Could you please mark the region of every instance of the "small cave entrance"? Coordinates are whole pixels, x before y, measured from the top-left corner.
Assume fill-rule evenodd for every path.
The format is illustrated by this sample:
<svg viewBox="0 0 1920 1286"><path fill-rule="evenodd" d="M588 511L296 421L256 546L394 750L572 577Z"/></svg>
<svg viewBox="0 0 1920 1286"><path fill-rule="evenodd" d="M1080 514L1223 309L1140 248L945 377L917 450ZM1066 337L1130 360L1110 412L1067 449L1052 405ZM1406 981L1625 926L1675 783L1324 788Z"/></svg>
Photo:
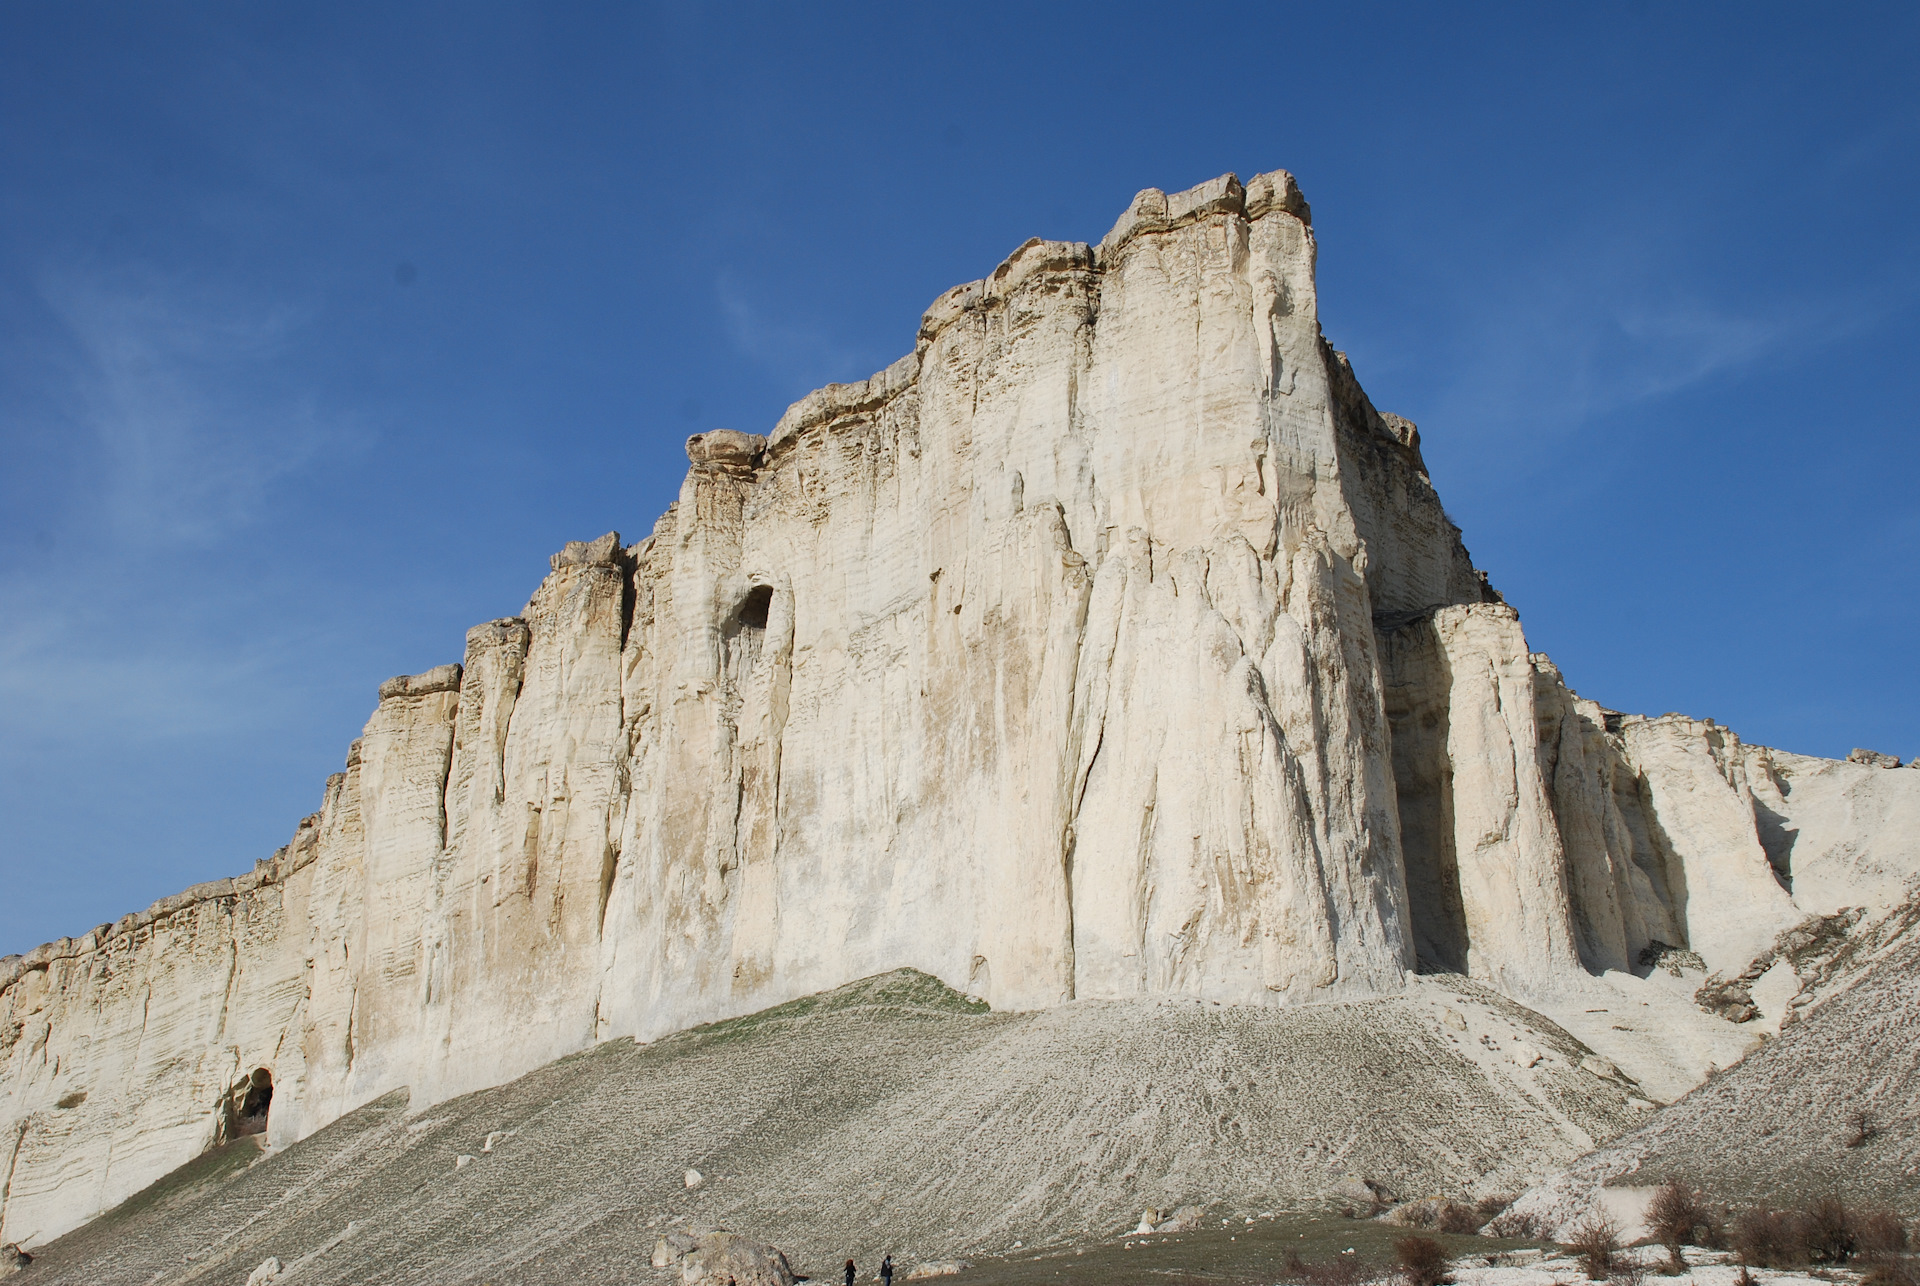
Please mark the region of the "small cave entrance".
<svg viewBox="0 0 1920 1286"><path fill-rule="evenodd" d="M736 613L741 627L748 629L764 630L768 622L773 593L772 586L754 586L743 600Z"/></svg>
<svg viewBox="0 0 1920 1286"><path fill-rule="evenodd" d="M757 585L752 587L729 615L723 627L723 634L726 668L735 681L742 679L756 669L769 616L773 595L772 586Z"/></svg>
<svg viewBox="0 0 1920 1286"><path fill-rule="evenodd" d="M232 1096L232 1136L237 1138L265 1133L268 1127L270 1105L273 1097L272 1075L265 1067L256 1070L237 1087Z"/></svg>

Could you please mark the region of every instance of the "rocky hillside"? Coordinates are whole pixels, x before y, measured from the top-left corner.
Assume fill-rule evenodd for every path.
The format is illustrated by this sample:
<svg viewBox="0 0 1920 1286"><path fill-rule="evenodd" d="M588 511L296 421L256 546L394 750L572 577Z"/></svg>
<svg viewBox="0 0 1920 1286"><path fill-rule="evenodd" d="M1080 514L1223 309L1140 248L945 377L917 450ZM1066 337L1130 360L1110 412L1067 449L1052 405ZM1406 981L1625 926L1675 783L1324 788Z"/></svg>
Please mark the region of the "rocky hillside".
<svg viewBox="0 0 1920 1286"><path fill-rule="evenodd" d="M1188 999L1077 1002L1032 1013L989 1013L924 975L902 971L648 1045L611 1041L508 1084L409 1113L403 1092L362 1107L298 1144L264 1154L247 1138L200 1159L82 1229L39 1249L33 1285L239 1283L268 1256L295 1263L300 1283L497 1282L564 1284L644 1278L656 1236L689 1225L725 1225L777 1243L818 1279L849 1254L869 1263L888 1251L904 1262L1113 1235L1133 1226L1143 1208L1199 1203L1218 1216L1366 1202L1365 1179L1402 1194L1509 1190L1642 1118L1631 1085L1580 1067L1585 1050L1547 1022L1473 983L1429 983L1400 998L1286 1009L1216 1006ZM1494 1055L1479 1038L1492 1032L1506 1048Z"/></svg>
<svg viewBox="0 0 1920 1286"><path fill-rule="evenodd" d="M1727 1202L1797 1207L1814 1197L1835 1193L1855 1203L1891 1206L1909 1217L1920 1216L1920 959L1920 906L1909 906L1870 929L1826 982L1823 997L1783 1027L1778 1038L1622 1137L1525 1196L1520 1205L1560 1227L1580 1217L1611 1189L1620 1194L1606 1203L1629 1212L1635 1197L1670 1179L1679 1179Z"/></svg>

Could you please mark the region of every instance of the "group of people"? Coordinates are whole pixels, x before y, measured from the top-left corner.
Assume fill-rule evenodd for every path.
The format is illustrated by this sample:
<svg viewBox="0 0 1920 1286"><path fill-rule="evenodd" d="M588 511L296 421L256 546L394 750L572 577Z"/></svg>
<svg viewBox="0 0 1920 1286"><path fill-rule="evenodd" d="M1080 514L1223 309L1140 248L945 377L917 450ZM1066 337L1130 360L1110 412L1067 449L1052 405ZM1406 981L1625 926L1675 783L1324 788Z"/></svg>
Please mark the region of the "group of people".
<svg viewBox="0 0 1920 1286"><path fill-rule="evenodd" d="M877 1276L884 1286L892 1286L893 1272L893 1264L890 1254L883 1258ZM857 1271L855 1261L850 1258L846 1261L844 1270L845 1286L855 1286Z"/></svg>

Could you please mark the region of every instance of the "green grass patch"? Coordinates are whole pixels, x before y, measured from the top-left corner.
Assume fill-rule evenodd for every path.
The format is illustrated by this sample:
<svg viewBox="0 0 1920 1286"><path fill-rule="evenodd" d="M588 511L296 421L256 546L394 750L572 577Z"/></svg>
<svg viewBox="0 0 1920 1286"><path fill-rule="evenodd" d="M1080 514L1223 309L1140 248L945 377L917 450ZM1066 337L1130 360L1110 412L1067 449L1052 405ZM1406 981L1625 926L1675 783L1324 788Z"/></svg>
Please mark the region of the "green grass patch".
<svg viewBox="0 0 1920 1286"><path fill-rule="evenodd" d="M862 1009L883 1009L934 1014L979 1016L991 1012L988 1003L963 996L933 976L914 969L898 969L743 1016L694 1027L672 1039L695 1039L705 1043L729 1042L747 1037L760 1029L813 1017Z"/></svg>

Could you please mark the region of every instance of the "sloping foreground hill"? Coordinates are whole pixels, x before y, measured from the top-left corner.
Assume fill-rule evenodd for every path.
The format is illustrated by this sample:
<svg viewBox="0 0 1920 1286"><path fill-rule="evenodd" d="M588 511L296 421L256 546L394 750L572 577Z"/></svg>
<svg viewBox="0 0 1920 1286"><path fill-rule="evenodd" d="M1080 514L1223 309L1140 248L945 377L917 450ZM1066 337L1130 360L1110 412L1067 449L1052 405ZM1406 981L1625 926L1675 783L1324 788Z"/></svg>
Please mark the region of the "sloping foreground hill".
<svg viewBox="0 0 1920 1286"><path fill-rule="evenodd" d="M239 1283L268 1256L302 1264L288 1280L300 1283L567 1283L649 1280L653 1240L677 1221L728 1226L786 1247L800 1270L825 1277L843 1257L922 1259L1118 1233L1146 1208L1201 1202L1224 1216L1313 1205L1365 1176L1404 1193L1516 1189L1638 1121L1632 1086L1579 1068L1585 1049L1548 1021L1470 982L1426 979L1401 998L1270 1010L1173 1001L1081 1002L1033 1013L989 1013L924 975L902 971L644 1046L620 1040L410 1118L404 1092L386 1096L288 1149L260 1156L249 1139L202 1158L40 1252L27 1283Z"/></svg>
<svg viewBox="0 0 1920 1286"><path fill-rule="evenodd" d="M1909 1218L1920 1214L1920 922L1920 906L1910 905L1891 919L1886 945L1851 978L1830 984L1830 994L1759 1051L1708 1081L1634 1131L1592 1154L1523 1197L1519 1205L1561 1228L1590 1209L1604 1188L1620 1195L1605 1203L1620 1213L1632 1213L1636 1197L1675 1177L1731 1203L1797 1204L1824 1193L1896 1208Z"/></svg>

